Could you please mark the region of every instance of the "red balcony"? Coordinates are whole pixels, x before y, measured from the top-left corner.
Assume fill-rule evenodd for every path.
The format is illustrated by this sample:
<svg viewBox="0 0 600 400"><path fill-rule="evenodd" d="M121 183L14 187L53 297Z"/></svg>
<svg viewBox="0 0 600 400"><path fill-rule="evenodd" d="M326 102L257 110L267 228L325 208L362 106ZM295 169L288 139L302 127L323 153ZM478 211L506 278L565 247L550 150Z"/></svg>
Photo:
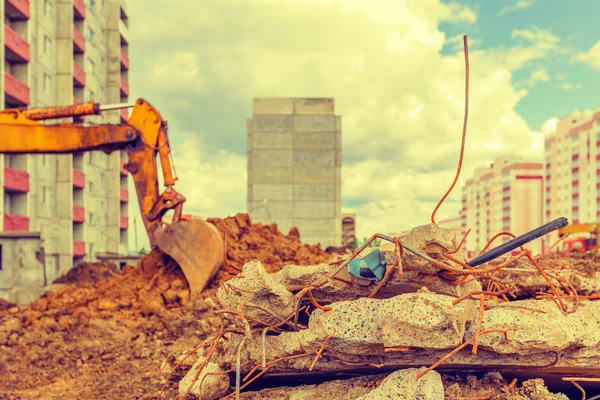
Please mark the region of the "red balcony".
<svg viewBox="0 0 600 400"><path fill-rule="evenodd" d="M81 223L85 221L85 209L83 206L75 205L73 207L73 222Z"/></svg>
<svg viewBox="0 0 600 400"><path fill-rule="evenodd" d="M10 27L6 24L4 29L5 37L6 59L11 62L16 63L28 63L30 60L30 47L29 43Z"/></svg>
<svg viewBox="0 0 600 400"><path fill-rule="evenodd" d="M5 13L8 18L14 20L25 20L29 19L30 15L30 7L29 0L5 0Z"/></svg>
<svg viewBox="0 0 600 400"><path fill-rule="evenodd" d="M24 171L9 167L4 167L4 186L5 190L13 192L18 192L25 193L29 192L30 188L30 183L29 174L25 171Z"/></svg>
<svg viewBox="0 0 600 400"><path fill-rule="evenodd" d="M125 53L124 49L121 48L120 52L120 56L121 70L129 70L129 58L127 54Z"/></svg>
<svg viewBox="0 0 600 400"><path fill-rule="evenodd" d="M120 189L120 202L125 203L127 203L129 198L128 191L127 189L122 189L124 188Z"/></svg>
<svg viewBox="0 0 600 400"><path fill-rule="evenodd" d="M78 87L84 87L86 82L86 74L82 67L78 65L78 64L74 62L73 65L73 77L74 85Z"/></svg>
<svg viewBox="0 0 600 400"><path fill-rule="evenodd" d="M85 173L77 169L73 169L73 187L79 188L82 189L85 187Z"/></svg>
<svg viewBox="0 0 600 400"><path fill-rule="evenodd" d="M77 20L81 20L85 19L85 12L86 8L83 0L74 0L74 19Z"/></svg>
<svg viewBox="0 0 600 400"><path fill-rule="evenodd" d="M86 250L85 241L79 240L74 240L73 243L73 257L84 257L86 254Z"/></svg>
<svg viewBox="0 0 600 400"><path fill-rule="evenodd" d="M5 214L3 220L4 227L4 231L29 231L29 217L25 216L8 214Z"/></svg>
<svg viewBox="0 0 600 400"><path fill-rule="evenodd" d="M126 108L122 108L121 110L120 108L120 115L121 121L127 123L129 119L128 111Z"/></svg>
<svg viewBox="0 0 600 400"><path fill-rule="evenodd" d="M120 229L127 229L128 227L128 217L126 216L121 216L120 219Z"/></svg>
<svg viewBox="0 0 600 400"><path fill-rule="evenodd" d="M12 75L5 73L4 79L5 87L5 94L11 98L16 102L22 105L29 105L30 101L30 88L26 84L22 82L17 78Z"/></svg>
<svg viewBox="0 0 600 400"><path fill-rule="evenodd" d="M120 84L120 88L121 96L123 97L127 97L129 94L129 85L126 79L122 77L121 76Z"/></svg>
<svg viewBox="0 0 600 400"><path fill-rule="evenodd" d="M73 35L74 53L84 53L85 51L85 46L86 42L84 37L80 30L74 25L73 28Z"/></svg>
<svg viewBox="0 0 600 400"><path fill-rule="evenodd" d="M124 166L125 166L126 162L122 160L120 162L120 174L124 176L127 176L129 172L129 171L126 170Z"/></svg>

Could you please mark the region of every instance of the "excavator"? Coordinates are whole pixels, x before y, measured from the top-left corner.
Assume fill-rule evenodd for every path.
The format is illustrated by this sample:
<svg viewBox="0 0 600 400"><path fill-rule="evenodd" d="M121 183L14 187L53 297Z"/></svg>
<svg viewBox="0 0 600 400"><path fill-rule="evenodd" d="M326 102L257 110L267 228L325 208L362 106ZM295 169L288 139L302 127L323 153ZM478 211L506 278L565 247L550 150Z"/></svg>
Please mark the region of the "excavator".
<svg viewBox="0 0 600 400"><path fill-rule="evenodd" d="M598 239L600 231L600 223L587 223L583 224L571 224L559 229L559 236L562 237L568 234L590 233L590 237L587 238L583 237L578 237L570 239L565 239L563 242L562 252L570 252L575 250L580 251L593 251L597 249L598 245Z"/></svg>
<svg viewBox="0 0 600 400"><path fill-rule="evenodd" d="M197 297L216 273L223 261L223 239L219 231L214 225L199 219L182 218L182 208L186 198L174 189L176 176L171 157L167 123L155 107L142 98L134 102L130 118L126 123L112 124L85 125L77 122L66 122L42 123L48 121L70 118L74 121L90 115L98 115L106 111L132 107L131 104L102 105L94 102L55 107L26 109L22 108L0 110L0 154L65 154L92 151L102 151L108 154L114 151L125 149L129 160L124 167L133 178L143 221L152 249L158 249L170 256L181 268L188 282L191 298ZM157 155L159 159L164 181L164 192L159 190ZM163 216L170 210L174 210L170 223L163 222Z"/></svg>

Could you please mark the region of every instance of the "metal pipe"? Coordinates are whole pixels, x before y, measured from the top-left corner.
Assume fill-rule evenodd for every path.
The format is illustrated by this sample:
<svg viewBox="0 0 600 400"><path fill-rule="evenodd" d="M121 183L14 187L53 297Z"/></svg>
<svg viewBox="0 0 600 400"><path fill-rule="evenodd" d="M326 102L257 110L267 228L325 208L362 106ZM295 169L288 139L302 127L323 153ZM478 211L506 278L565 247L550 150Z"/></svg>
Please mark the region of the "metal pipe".
<svg viewBox="0 0 600 400"><path fill-rule="evenodd" d="M120 103L106 104L100 105L99 110L102 111L107 111L126 108L131 108L135 106L135 102L131 103Z"/></svg>
<svg viewBox="0 0 600 400"><path fill-rule="evenodd" d="M568 221L566 217L561 217L531 231L517 237L503 244L480 255L467 263L468 265L473 267L477 266L501 256L530 242L546 234L568 225Z"/></svg>

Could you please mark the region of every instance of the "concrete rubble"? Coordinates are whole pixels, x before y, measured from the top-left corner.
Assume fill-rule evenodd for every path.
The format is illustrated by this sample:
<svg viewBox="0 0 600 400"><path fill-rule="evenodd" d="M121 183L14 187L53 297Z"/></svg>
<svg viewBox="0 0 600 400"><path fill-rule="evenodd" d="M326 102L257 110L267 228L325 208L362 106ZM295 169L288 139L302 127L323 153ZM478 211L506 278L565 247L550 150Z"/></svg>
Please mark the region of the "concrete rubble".
<svg viewBox="0 0 600 400"><path fill-rule="evenodd" d="M331 398L377 399L382 398L444 398L444 388L438 372L432 371L417 380L417 375L474 336L478 326L479 296L453 303L460 297L483 289L476 279L463 285L454 285L439 276L439 268L405 250L402 261L403 275L394 273L373 298L367 298L378 282L358 278L343 269L329 282L310 291L320 306L314 307L306 294L300 300L296 294L311 283L330 276L349 255L343 255L326 263L310 266L288 265L278 272L267 274L259 260L245 264L241 273L218 290L217 298L226 310L242 312L256 332L246 338L243 331L229 333L219 345L211 362L224 371L235 367L238 356L241 376L251 375L264 370L261 379L297 376L325 376L329 374L352 376L357 368L374 378L368 381L373 385L377 376L383 376L369 391L359 390L348 396ZM472 346L467 346L441 365L437 370L474 368L490 371L513 371L517 368L547 367L550 372L566 368L594 368L600 365L600 303L583 300L575 313L565 314L550 300L519 300L506 303L489 300L482 314L480 330L497 330L478 337L478 353L472 354ZM430 224L412 230L400 241L432 258L448 263L443 254L457 249L458 244L454 233ZM271 398L305 399L320 390L346 385L348 381L329 382L290 389L289 396ZM553 395L542 385L530 381L519 388L522 398L564 398L561 394ZM397 257L393 243L385 243L378 248L384 254L388 267L395 265ZM299 313L295 324L292 318L300 305L310 306L310 313ZM276 324L283 329L261 329ZM387 370L395 371L385 375L375 375ZM459 250L453 257L464 259ZM229 393L223 384L221 395ZM549 397L541 397L546 389ZM507 332L508 342L501 331Z"/></svg>

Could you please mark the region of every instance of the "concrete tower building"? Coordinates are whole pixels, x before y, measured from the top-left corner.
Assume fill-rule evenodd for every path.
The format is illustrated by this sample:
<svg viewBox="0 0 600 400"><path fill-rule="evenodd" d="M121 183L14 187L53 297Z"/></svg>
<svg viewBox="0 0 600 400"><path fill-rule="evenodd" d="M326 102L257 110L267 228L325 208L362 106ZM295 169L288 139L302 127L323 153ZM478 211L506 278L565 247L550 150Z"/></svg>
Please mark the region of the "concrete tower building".
<svg viewBox="0 0 600 400"><path fill-rule="evenodd" d="M334 114L334 98L255 98L253 102L253 118L248 121L247 129L248 149L248 192L247 207L253 221L264 223L276 222L280 231L286 234L292 226L298 227L303 243L319 243L324 247L341 245L342 234L341 213L341 117Z"/></svg>
<svg viewBox="0 0 600 400"><path fill-rule="evenodd" d="M0 66L1 84L0 108L57 106L90 101L114 103L127 101L129 91L128 82L128 22L124 0L12 0L1 0L0 5L1 42L0 57L4 60ZM93 259L99 252L127 253L127 204L128 200L126 171L122 168L127 154L116 152L108 156L100 151L73 155L0 155L0 187L0 209L2 229L5 236L26 232L39 232L43 243L45 271L45 281L50 282L82 259ZM0 274L1 290L15 283L15 272L10 270L8 257L16 251L4 241ZM127 112L113 111L104 115L88 117L81 123L116 123L127 119Z"/></svg>

